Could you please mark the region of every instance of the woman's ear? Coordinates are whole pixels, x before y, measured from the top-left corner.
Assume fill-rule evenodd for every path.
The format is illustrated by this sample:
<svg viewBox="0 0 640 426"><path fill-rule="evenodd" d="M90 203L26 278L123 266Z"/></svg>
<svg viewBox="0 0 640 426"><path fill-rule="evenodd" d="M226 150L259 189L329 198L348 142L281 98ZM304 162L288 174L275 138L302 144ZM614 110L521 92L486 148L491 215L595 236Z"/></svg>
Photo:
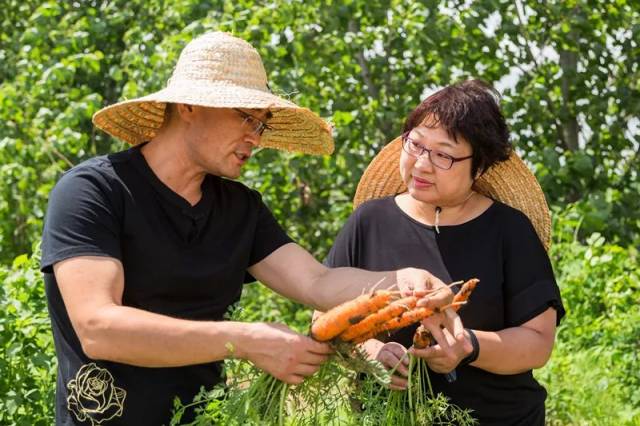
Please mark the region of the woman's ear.
<svg viewBox="0 0 640 426"><path fill-rule="evenodd" d="M474 179L475 180L479 179L482 175L484 173L484 169L479 167L475 174Z"/></svg>

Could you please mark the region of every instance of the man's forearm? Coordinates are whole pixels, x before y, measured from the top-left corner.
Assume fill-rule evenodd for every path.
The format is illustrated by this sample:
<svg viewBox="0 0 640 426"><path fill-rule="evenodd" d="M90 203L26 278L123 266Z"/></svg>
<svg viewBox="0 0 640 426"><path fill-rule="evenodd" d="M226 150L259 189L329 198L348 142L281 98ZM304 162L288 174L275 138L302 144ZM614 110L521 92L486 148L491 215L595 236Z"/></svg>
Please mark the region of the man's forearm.
<svg viewBox="0 0 640 426"><path fill-rule="evenodd" d="M250 333L250 324L225 321L197 321L178 319L125 306L114 305L100 308L84 325L79 326L78 334L85 352L90 358L106 360L146 367L172 367L211 362L224 359L234 351L234 356L245 357L245 350Z"/></svg>
<svg viewBox="0 0 640 426"><path fill-rule="evenodd" d="M321 311L325 311L341 303L354 298L374 288L383 289L392 287L405 292L417 291L437 287L445 287L442 282L426 271L415 268L405 268L396 271L374 272L350 267L329 268L319 263L307 252L296 244L292 243L283 246L258 263L250 267L249 271L253 276L272 289L285 297L298 301ZM430 298L427 303L439 306L449 303L452 297L451 291L447 289Z"/></svg>
<svg viewBox="0 0 640 426"><path fill-rule="evenodd" d="M364 293L373 289L384 289L396 286L397 282L396 271L374 272L355 268L345 267L340 268L327 268L326 272L320 276L313 284L313 290L308 292L308 296L304 302L320 310L325 311L339 304L352 299Z"/></svg>

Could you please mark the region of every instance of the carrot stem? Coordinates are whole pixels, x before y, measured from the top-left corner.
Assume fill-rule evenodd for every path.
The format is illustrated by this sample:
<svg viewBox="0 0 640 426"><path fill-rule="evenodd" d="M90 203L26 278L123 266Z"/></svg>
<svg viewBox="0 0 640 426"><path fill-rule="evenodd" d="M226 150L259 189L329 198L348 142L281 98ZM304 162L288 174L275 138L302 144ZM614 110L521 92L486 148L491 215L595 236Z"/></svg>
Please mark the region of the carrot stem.
<svg viewBox="0 0 640 426"><path fill-rule="evenodd" d="M412 356L410 356L409 370L408 377L408 398L409 406L410 420L410 424L415 424L413 404L413 393L412 391L413 383L412 379L414 363L415 358Z"/></svg>

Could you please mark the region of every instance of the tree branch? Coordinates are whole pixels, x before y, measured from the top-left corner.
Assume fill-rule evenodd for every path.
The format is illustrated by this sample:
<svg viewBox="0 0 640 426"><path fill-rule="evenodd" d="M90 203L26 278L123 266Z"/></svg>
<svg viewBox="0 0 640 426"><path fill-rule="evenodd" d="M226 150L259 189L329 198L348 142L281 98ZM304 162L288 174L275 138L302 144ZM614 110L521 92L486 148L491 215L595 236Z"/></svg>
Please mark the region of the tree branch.
<svg viewBox="0 0 640 426"><path fill-rule="evenodd" d="M356 53L356 58L359 65L361 69L361 75L365 83L368 92L371 97L376 99L379 98L379 91L373 83L368 66L366 59L362 50L358 50ZM357 33L358 31L355 21L349 19L348 27L348 31L353 33Z"/></svg>

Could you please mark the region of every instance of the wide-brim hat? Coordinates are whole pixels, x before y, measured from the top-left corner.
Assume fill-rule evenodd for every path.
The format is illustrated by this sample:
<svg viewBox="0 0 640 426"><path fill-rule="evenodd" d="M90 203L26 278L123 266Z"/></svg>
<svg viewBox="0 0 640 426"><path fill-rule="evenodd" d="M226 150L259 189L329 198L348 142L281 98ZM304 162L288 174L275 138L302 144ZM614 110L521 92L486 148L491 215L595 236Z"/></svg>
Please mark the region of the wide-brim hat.
<svg viewBox="0 0 640 426"><path fill-rule="evenodd" d="M171 78L164 89L143 97L125 101L103 108L94 114L93 121L96 126L113 136L134 145L147 141L155 137L165 118L166 103L178 103L217 108L267 109L273 114L267 123L269 127L261 137L260 146L310 154L332 154L334 147L331 126L310 110L273 94L268 87L266 72L258 52L248 42L223 32L215 32L205 34L191 41L182 51Z"/></svg>
<svg viewBox="0 0 640 426"><path fill-rule="evenodd" d="M473 189L478 192L488 197L501 202L521 211L529 218L546 250L548 250L551 242L551 215L544 194L534 175L516 153L512 152L508 160L496 164L490 168L475 181ZM353 203L355 208L365 201L406 192L407 188L399 171L399 164L402 148L402 138L398 137L384 147L374 158L366 169L358 184Z"/></svg>

